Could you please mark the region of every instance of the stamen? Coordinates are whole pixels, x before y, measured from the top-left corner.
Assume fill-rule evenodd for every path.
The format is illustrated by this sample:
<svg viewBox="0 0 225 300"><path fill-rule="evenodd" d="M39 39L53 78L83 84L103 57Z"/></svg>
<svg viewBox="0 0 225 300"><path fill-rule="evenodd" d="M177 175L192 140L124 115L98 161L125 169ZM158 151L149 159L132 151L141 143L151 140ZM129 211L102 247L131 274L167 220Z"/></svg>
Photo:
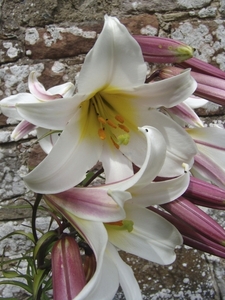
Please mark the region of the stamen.
<svg viewBox="0 0 225 300"><path fill-rule="evenodd" d="M106 223L104 224L106 228L111 229L109 228L116 230L127 230L128 232L132 232L134 224L135 223L131 220L129 220L125 219L125 220L118 221L116 222L112 222Z"/></svg>
<svg viewBox="0 0 225 300"><path fill-rule="evenodd" d="M120 115L116 115L115 118L118 122L123 123L124 123L124 118Z"/></svg>
<svg viewBox="0 0 225 300"><path fill-rule="evenodd" d="M130 130L124 125L122 124L118 124L119 127L126 132L129 133Z"/></svg>
<svg viewBox="0 0 225 300"><path fill-rule="evenodd" d="M106 120L107 124L113 128L117 128L117 126L110 120Z"/></svg>
<svg viewBox="0 0 225 300"><path fill-rule="evenodd" d="M121 220L113 222L109 222L106 224L111 225L123 226L123 221Z"/></svg>
<svg viewBox="0 0 225 300"><path fill-rule="evenodd" d="M104 140L106 138L106 134L103 128L101 128L98 130L98 134L101 140Z"/></svg>
<svg viewBox="0 0 225 300"><path fill-rule="evenodd" d="M117 149L119 149L119 145L114 141L112 137L111 138L111 139L114 145Z"/></svg>
<svg viewBox="0 0 225 300"><path fill-rule="evenodd" d="M106 120L102 117L99 116L98 119L99 122L103 124L106 124Z"/></svg>
<svg viewBox="0 0 225 300"><path fill-rule="evenodd" d="M183 163L182 166L184 169L184 173L188 173L189 169L189 165L185 163Z"/></svg>

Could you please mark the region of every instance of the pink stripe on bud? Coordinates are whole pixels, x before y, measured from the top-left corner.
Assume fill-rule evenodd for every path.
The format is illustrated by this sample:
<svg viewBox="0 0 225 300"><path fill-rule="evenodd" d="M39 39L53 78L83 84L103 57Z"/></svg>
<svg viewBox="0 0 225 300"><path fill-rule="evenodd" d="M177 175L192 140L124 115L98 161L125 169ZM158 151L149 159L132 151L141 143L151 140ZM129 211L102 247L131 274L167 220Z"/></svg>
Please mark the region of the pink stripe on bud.
<svg viewBox="0 0 225 300"><path fill-rule="evenodd" d="M188 188L184 194L185 197L187 198L193 203L203 206L218 209L225 209L225 189L220 188L207 182L197 178L191 176L190 178L190 182Z"/></svg>
<svg viewBox="0 0 225 300"><path fill-rule="evenodd" d="M164 209L177 218L187 224L202 235L215 242L219 244L224 245L225 241L225 231L220 225L204 212L199 208L185 198L180 196L177 200L161 205Z"/></svg>

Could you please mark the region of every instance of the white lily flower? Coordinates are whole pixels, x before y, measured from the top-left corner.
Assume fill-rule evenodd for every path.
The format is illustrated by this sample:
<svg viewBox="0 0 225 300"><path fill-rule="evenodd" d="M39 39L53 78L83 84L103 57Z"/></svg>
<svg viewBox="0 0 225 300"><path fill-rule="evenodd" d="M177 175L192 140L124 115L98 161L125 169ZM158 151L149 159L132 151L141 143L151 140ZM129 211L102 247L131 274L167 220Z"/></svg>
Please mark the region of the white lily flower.
<svg viewBox="0 0 225 300"><path fill-rule="evenodd" d="M72 96L76 87L70 82L56 86L51 88L46 91L42 84L38 81L36 75L33 70L28 77L28 86L31 93L20 93L16 95L12 95L0 101L0 105L2 113L8 117L17 120L21 121L16 127L12 133L11 137L16 141L22 138L37 126L28 121L23 119L16 109L16 105L21 102L24 103L38 103Z"/></svg>
<svg viewBox="0 0 225 300"><path fill-rule="evenodd" d="M206 127L202 128L191 128L187 129L187 133L192 137L196 144L198 149L198 153L195 157L195 161L193 166L191 172L194 176L200 178L204 180L213 182L213 183L222 188L224 188L225 184L225 162L224 158L225 152L225 131L223 128L213 127Z"/></svg>
<svg viewBox="0 0 225 300"><path fill-rule="evenodd" d="M147 142L147 149L144 163L138 172L129 178L109 184L102 185L97 187L75 187L66 191L56 194L44 195L44 199L52 206L72 213L76 216L87 220L107 222L114 222L125 218L124 203L126 202L145 207L152 205L167 203L181 196L186 190L188 186L190 178L188 169L183 171L183 174L175 178L170 179L157 182L153 181L158 175L164 163L166 155L166 143L161 133L155 128L149 126L145 126L139 129L145 137Z"/></svg>
<svg viewBox="0 0 225 300"><path fill-rule="evenodd" d="M137 127L148 124L159 129L168 143L168 152L164 167L162 170L163 176L179 176L183 171L181 165L184 161L191 166L193 159L193 155L196 150L189 136L176 126L175 123L153 109L163 106L168 107L174 106L189 97L195 91L196 83L188 71L163 81L145 84L146 72L146 65L143 59L140 47L127 30L116 18L106 16L103 30L91 51L87 55L78 79L77 85L78 93L72 97L36 103L28 103L21 101L16 105L18 113L27 121L37 126L52 130L64 130L50 153L34 170L24 177L25 184L34 191L42 193L54 193L69 189L83 180L85 172L94 166L98 160L102 161L106 176L106 182L112 182L126 178L133 174L132 162L141 167L146 149L145 141L138 131Z"/></svg>
<svg viewBox="0 0 225 300"><path fill-rule="evenodd" d="M181 195L188 185L189 179L189 175L186 169L183 176L169 180L157 182L150 182L156 177L164 162L166 155L166 143L161 133L155 128L148 126L138 129L145 136L147 143L147 150L145 159L143 164L139 171L131 177L121 181L98 187L82 188L77 187L65 192L54 195L45 195L46 202L54 209L64 216L81 234L89 244L93 250L96 258L97 266L93 276L87 284L75 298L76 300L81 299L112 299L120 283L127 299L135 300L142 299L140 290L137 282L130 267L125 264L121 259L114 245L119 248L149 260L162 264L170 264L175 258L174 247L182 243L182 238L176 228L167 221L158 215L141 206L168 202ZM106 237L100 221L106 222L105 227L108 233L109 241L106 246ZM100 236L102 235L101 246L98 245ZM131 193L134 199L130 202ZM157 160L157 155L162 159Z"/></svg>

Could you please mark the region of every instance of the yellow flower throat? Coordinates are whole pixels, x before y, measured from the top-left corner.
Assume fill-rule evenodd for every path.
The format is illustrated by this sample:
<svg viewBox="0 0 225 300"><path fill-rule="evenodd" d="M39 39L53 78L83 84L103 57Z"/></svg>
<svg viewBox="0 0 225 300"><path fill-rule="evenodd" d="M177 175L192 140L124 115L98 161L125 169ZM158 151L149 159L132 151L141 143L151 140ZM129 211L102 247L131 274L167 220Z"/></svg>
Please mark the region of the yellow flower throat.
<svg viewBox="0 0 225 300"><path fill-rule="evenodd" d="M96 93L92 98L81 103L82 112L83 118L85 113L89 124L88 128L96 137L96 135L102 140L107 140L111 143L119 150L120 145L126 145L129 143L130 137L129 133L130 129L126 122L126 115L125 118L122 114L118 113L118 109L115 108L113 104L117 102L116 106L119 108L120 111L126 111L128 107L127 102L122 99L117 99L115 95L114 101L108 101L104 99L100 93ZM118 102L120 105L118 107ZM127 115L127 113L124 114Z"/></svg>

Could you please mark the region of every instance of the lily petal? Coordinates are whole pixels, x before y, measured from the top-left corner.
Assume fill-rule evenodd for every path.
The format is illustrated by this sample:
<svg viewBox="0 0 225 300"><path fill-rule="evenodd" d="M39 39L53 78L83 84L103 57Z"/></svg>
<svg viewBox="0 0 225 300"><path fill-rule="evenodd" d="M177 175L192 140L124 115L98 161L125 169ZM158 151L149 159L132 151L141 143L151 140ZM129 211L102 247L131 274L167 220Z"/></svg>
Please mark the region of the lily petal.
<svg viewBox="0 0 225 300"><path fill-rule="evenodd" d="M139 171L129 178L121 181L110 184L105 185L105 188L110 189L132 190L132 187L135 186L135 188L141 188L149 184L155 178L162 167L165 157L166 149L166 145L164 140L160 132L156 128L148 126L144 126L139 129L145 137L147 141L147 149L145 158L144 162Z"/></svg>
<svg viewBox="0 0 225 300"><path fill-rule="evenodd" d="M174 115L180 119L186 124L189 124L196 127L204 127L203 123L198 116L190 106L184 102L170 108L167 108L166 111L171 115L172 113L172 119Z"/></svg>
<svg viewBox="0 0 225 300"><path fill-rule="evenodd" d="M47 157L31 172L23 177L25 183L31 190L46 194L57 193L68 189L80 183L85 177L85 172L93 167L97 162L102 150L102 144L94 138L80 140L80 133L77 124L76 114L70 121L53 148Z"/></svg>
<svg viewBox="0 0 225 300"><path fill-rule="evenodd" d="M209 101L206 99L193 95L190 96L190 97L185 100L184 101L185 104L189 105L192 109L196 109L202 107L208 103Z"/></svg>
<svg viewBox="0 0 225 300"><path fill-rule="evenodd" d="M43 101L48 100L53 100L55 99L62 98L62 96L58 94L54 95L52 95L48 92L47 92L42 84L37 80L36 73L37 72L33 71L29 74L28 81L28 86L31 93L32 94L39 100Z"/></svg>
<svg viewBox="0 0 225 300"><path fill-rule="evenodd" d="M23 120L23 118L18 112L16 106L19 103L37 103L38 101L34 96L28 93L20 93L18 94L7 97L0 101L0 104L1 112L8 117L9 117L16 120Z"/></svg>
<svg viewBox="0 0 225 300"><path fill-rule="evenodd" d="M102 153L99 159L102 163L106 177L106 182L104 183L109 183L117 181L120 181L133 175L133 169L132 162L127 158L119 151L115 148L115 149L111 147L106 143L104 143Z"/></svg>
<svg viewBox="0 0 225 300"><path fill-rule="evenodd" d="M186 130L191 136L197 144L198 145L208 146L208 147L220 150L225 151L225 132L222 128L212 127L205 127L203 128L187 128Z"/></svg>
<svg viewBox="0 0 225 300"><path fill-rule="evenodd" d="M147 209L138 207L134 205L125 204L125 209L127 214L126 219L134 221L133 229L130 233L126 230L119 230L111 229L109 225L107 229L110 242L122 250L133 254L148 260L161 264L170 264L175 260L175 256L174 249L176 245L180 245L182 242L182 238L181 236L175 227L163 218L152 212Z"/></svg>
<svg viewBox="0 0 225 300"><path fill-rule="evenodd" d="M39 144L45 153L50 153L50 152L58 139L59 139L61 132L57 132L53 133L52 132L51 130L39 127L35 130L37 131L37 136L39 143Z"/></svg>
<svg viewBox="0 0 225 300"><path fill-rule="evenodd" d="M110 243L107 243L106 253L114 263L116 266L118 270L119 277L119 281L124 293L126 299L133 300L140 300L143 298L142 297L139 286L136 279L135 278L132 269L122 260L114 246Z"/></svg>
<svg viewBox="0 0 225 300"><path fill-rule="evenodd" d="M44 198L54 206L62 209L72 213L76 216L84 219L89 220L107 222L112 222L120 220L125 218L125 212L123 206L125 201L131 198L130 192L120 191L107 191L102 189L88 188L73 188L64 192L56 194L49 195L45 195Z"/></svg>
<svg viewBox="0 0 225 300"><path fill-rule="evenodd" d="M66 82L66 83L52 87L47 90L47 92L53 95L58 94L59 94L65 98L70 97L72 97L74 94L75 88L74 84L73 84L70 82Z"/></svg>
<svg viewBox="0 0 225 300"><path fill-rule="evenodd" d="M125 88L127 87L123 85L122 91L118 88L114 90L110 90L110 93L104 94L104 97L114 97L127 98L127 95L131 95L129 101L132 103L145 108L145 109L156 108L161 106L168 107L172 107L180 103L186 99L196 90L197 84L193 77L191 77L190 70L187 69L182 72L176 76L171 77L163 80L146 84L137 85L134 87Z"/></svg>
<svg viewBox="0 0 225 300"><path fill-rule="evenodd" d="M53 101L39 102L30 104L22 103L18 103L16 106L18 112L22 118L32 123L39 127L42 127L47 129L56 130L62 130L73 116L80 113L78 109L81 102L86 99L86 96L77 94L70 98L57 99Z"/></svg>
<svg viewBox="0 0 225 300"><path fill-rule="evenodd" d="M118 88L130 87L130 86L142 84L145 80L147 68L142 55L140 47L133 37L129 33L125 26L120 23L117 18L105 16L105 21L103 29L92 50L87 55L78 79L78 92L91 94L93 91L97 91L110 84L112 86ZM96 72L98 72L98 76L96 76Z"/></svg>
<svg viewBox="0 0 225 300"><path fill-rule="evenodd" d="M224 169L219 163L220 161L223 165L224 164L222 156L220 154L219 160L218 157L216 161L215 162L215 157L211 158L206 155L202 153L198 153L195 157L195 162L191 170L191 173L196 177L204 180L213 182L213 183L222 188L224 188L225 184L225 173ZM218 155L218 153L215 154Z"/></svg>
<svg viewBox="0 0 225 300"><path fill-rule="evenodd" d="M22 120L16 127L13 131L11 135L12 138L16 141L17 141L22 138L26 135L30 133L31 131L35 129L36 126L30 123L25 120Z"/></svg>
<svg viewBox="0 0 225 300"><path fill-rule="evenodd" d="M186 190L188 186L190 180L190 176L189 172L184 172L184 174L178 177L173 179L155 182L151 182L148 186L142 188L135 191L135 186L129 190L132 194L132 199L128 200L127 203L134 204L139 206L146 207L152 205L157 205L165 203L170 202L182 195Z"/></svg>
<svg viewBox="0 0 225 300"><path fill-rule="evenodd" d="M76 298L72 299L75 300L97 300L101 299L108 300L112 300L118 289L119 285L119 276L117 268L113 261L106 256L107 255L104 255L102 264L97 280L93 277L89 282ZM96 274L95 277L97 277Z"/></svg>
<svg viewBox="0 0 225 300"><path fill-rule="evenodd" d="M141 117L139 123L143 126L149 123L153 127L157 128L163 136L166 142L167 148L166 158L161 170L158 175L162 177L175 177L183 174L183 169L182 164L185 163L191 167L194 161L193 158L197 151L196 145L193 140L186 132L183 128L170 118L163 114L154 110L149 111L141 111ZM125 155L129 155L129 153L125 153ZM135 163L137 161L131 160Z"/></svg>

